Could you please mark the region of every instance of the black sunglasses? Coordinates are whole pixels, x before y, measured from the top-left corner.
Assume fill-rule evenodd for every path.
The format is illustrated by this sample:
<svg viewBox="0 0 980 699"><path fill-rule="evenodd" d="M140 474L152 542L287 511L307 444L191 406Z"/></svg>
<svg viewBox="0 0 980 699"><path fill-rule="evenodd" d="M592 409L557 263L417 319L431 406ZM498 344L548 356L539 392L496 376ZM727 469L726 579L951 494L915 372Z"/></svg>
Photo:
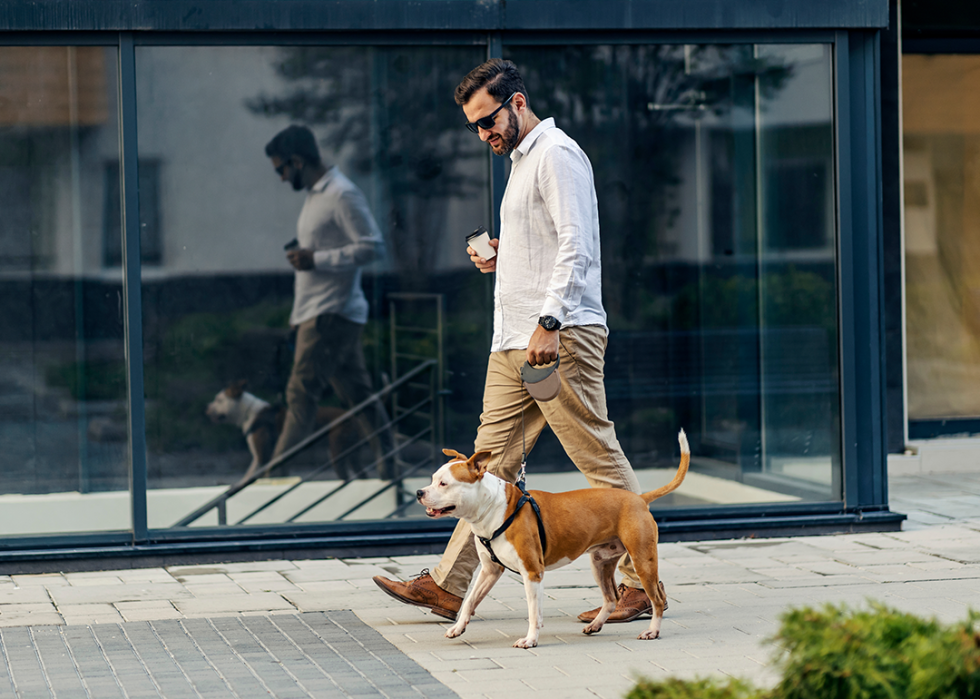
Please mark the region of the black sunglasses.
<svg viewBox="0 0 980 699"><path fill-rule="evenodd" d="M493 112L489 115L480 118L473 122L468 122L464 125L473 133L478 134L480 128L487 130L492 129L495 124L495 117L512 99L518 93L516 92L509 97Z"/></svg>
<svg viewBox="0 0 980 699"><path fill-rule="evenodd" d="M281 177L284 173L286 167L290 166L289 161L285 161L279 166L274 168L276 173Z"/></svg>

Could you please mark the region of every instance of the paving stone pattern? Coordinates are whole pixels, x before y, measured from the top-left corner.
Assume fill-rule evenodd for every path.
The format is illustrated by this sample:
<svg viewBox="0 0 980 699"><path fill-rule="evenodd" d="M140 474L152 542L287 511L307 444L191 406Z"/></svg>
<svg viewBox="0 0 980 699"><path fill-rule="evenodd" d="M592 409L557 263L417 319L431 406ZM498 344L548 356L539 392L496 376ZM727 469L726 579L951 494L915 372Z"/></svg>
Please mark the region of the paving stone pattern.
<svg viewBox="0 0 980 699"><path fill-rule="evenodd" d="M8 697L299 697L459 697L463 699L621 699L641 677L737 676L768 687L780 676L768 639L778 628L780 615L791 607L829 603L863 606L870 600L945 622L962 620L970 607L980 607L980 473L891 478L889 482L892 510L909 514L901 532L669 543L660 545L660 571L670 603L660 641L638 641L635 636L649 623L610 624L597 635L585 636L576 615L600 602L586 557L544 576L544 626L537 649L515 649L511 644L527 631L527 608L520 578L507 572L478 609L477 617L461 638L445 639L447 620L384 595L371 580L375 574L404 579L438 563L437 555L313 560L275 560L106 571L0 575L0 699Z"/></svg>
<svg viewBox="0 0 980 699"><path fill-rule="evenodd" d="M225 698L277 697L284 699L316 697L388 697L392 699L448 698L457 696L348 610L268 616L197 618L71 626L12 627L0 629L0 696L109 699L115 697Z"/></svg>

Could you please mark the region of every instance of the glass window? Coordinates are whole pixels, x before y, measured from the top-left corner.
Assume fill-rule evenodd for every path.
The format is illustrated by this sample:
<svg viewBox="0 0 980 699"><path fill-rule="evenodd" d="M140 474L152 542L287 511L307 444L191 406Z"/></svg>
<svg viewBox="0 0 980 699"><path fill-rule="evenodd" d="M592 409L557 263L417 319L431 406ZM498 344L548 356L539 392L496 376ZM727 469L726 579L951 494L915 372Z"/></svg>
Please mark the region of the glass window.
<svg viewBox="0 0 980 699"><path fill-rule="evenodd" d="M904 55L902 65L904 161L907 378L908 420L973 419L980 416L980 242L980 119L972 98L980 88L980 55Z"/></svg>
<svg viewBox="0 0 980 699"><path fill-rule="evenodd" d="M606 364L606 393L619 438L645 488L667 483L677 464L676 430L686 428L693 452L691 473L680 490L658 502L659 506L706 506L836 500L841 497L832 74L831 46L813 45L505 46L504 56L515 61L525 77L532 107L540 117L550 117L585 149L594 166L602 234L603 294L610 327ZM559 490L585 486L555 441L541 441L530 457L536 488ZM542 469L554 472L553 481L536 479Z"/></svg>
<svg viewBox="0 0 980 699"><path fill-rule="evenodd" d="M0 261L0 479L0 536L129 529L131 525L121 269L105 269L101 255L107 217L116 220L113 245L119 249L119 138L117 120L117 54L115 48L62 46L32 47L0 47ZM105 209L104 201L115 201L115 212Z"/></svg>
<svg viewBox="0 0 980 699"><path fill-rule="evenodd" d="M490 222L490 149L462 127L464 117L451 98L457 82L485 56L481 47L137 47L141 226L154 251L143 270L150 526L258 525L424 516L413 491L426 483L444 445L466 451L472 444L479 418L492 322L492 279L475 271L464 251L464 234ZM685 487L659 504L667 507L832 501L841 498L835 208L831 47L818 45L507 46L504 55L519 64L537 115L551 117L585 149L595 169L602 232L603 294L611 331L606 359L606 395L618 435L644 486L662 485L676 469L678 428L687 429L695 456ZM552 435L545 434L529 458L535 487L558 491L586 486ZM337 300L333 292L309 293L313 278L345 290L335 311L310 311ZM288 153L271 141L280 132L292 134ZM306 277L310 264L335 276ZM294 141L314 141L315 155Z"/></svg>
<svg viewBox="0 0 980 699"><path fill-rule="evenodd" d="M143 272L150 526L283 523L424 516L413 500L418 478L428 479L442 444L471 445L479 417L490 330L491 280L475 272L465 252L465 234L489 222L489 154L462 126L464 117L452 98L457 81L486 54L483 47L174 47L136 48L140 181L147 182L145 164L152 164L152 187L140 190L141 228L155 232L156 258ZM290 125L306 126L322 159L267 156L266 145ZM296 238L298 249L318 249L317 278L293 269L283 247ZM255 482L201 517L186 517L244 479ZM292 458L288 451L302 439L314 440ZM286 409L292 395L303 408L291 417ZM265 471L279 444L281 461ZM370 396L387 388L379 404Z"/></svg>

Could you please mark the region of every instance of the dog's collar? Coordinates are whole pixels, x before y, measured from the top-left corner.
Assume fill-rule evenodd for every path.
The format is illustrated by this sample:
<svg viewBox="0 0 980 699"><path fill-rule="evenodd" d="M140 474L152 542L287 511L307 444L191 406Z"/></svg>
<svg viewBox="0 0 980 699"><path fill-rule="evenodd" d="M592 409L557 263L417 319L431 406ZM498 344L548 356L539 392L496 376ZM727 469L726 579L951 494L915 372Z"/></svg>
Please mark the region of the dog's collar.
<svg viewBox="0 0 980 699"><path fill-rule="evenodd" d="M539 506L525 488L525 482L522 478L515 485L521 490L522 494L513 512L495 532L489 537L476 537L485 546L493 562L513 572L518 573L501 562L492 549L491 542L506 531L511 525L525 503L530 502L537 520L543 560L546 549L546 537Z"/></svg>

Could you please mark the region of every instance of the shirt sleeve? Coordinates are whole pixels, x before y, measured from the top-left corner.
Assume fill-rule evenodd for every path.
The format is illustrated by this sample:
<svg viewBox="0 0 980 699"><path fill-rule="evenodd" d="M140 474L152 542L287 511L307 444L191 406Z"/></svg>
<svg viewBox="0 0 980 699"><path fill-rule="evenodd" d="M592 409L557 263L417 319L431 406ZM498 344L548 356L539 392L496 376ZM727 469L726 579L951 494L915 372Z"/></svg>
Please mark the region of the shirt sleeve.
<svg viewBox="0 0 980 699"><path fill-rule="evenodd" d="M586 289L586 275L597 254L598 237L594 229L594 190L591 166L584 154L565 146L552 146L540 161L538 175L539 188L546 208L553 222L558 238L558 252L540 315L551 315L561 322L579 306Z"/></svg>
<svg viewBox="0 0 980 699"><path fill-rule="evenodd" d="M343 271L355 269L382 258L384 254L384 241L380 231L368 207L366 199L360 191L351 189L343 192L338 201L336 214L338 223L343 230L349 242L342 246L324 250L314 250L314 263L317 270Z"/></svg>

